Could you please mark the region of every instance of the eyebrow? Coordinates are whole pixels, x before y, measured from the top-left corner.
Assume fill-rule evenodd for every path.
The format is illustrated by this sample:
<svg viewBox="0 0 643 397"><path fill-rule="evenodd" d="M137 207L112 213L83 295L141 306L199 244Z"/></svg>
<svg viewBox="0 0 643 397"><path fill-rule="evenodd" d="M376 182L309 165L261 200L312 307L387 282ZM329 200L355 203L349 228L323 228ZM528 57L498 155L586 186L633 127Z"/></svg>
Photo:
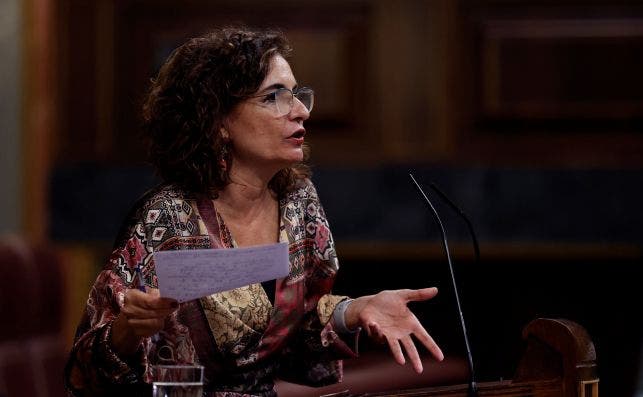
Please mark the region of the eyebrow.
<svg viewBox="0 0 643 397"><path fill-rule="evenodd" d="M266 92L276 90L283 88L288 88L283 84L279 83L275 83L259 91L260 92ZM292 91L297 91L295 90L299 87L298 86L296 83L295 85L292 89Z"/></svg>

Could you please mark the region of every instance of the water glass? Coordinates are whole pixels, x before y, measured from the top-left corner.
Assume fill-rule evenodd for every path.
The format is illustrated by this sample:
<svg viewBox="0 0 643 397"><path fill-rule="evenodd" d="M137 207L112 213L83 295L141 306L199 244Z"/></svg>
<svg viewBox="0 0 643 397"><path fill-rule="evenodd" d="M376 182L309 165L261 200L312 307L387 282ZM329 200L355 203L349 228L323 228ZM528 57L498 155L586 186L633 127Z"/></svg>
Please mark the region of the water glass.
<svg viewBox="0 0 643 397"><path fill-rule="evenodd" d="M153 397L202 397L203 393L203 366L197 365L159 365L153 367Z"/></svg>

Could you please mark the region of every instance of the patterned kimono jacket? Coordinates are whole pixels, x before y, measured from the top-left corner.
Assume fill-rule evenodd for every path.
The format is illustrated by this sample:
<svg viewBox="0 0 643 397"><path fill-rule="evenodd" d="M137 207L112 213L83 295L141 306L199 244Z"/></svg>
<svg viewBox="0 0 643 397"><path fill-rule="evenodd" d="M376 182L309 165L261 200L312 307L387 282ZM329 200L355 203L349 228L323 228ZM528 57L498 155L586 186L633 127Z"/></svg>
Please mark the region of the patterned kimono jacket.
<svg viewBox="0 0 643 397"><path fill-rule="evenodd" d="M165 328L156 337L144 339L135 355L121 358L110 347L111 327L123 304L125 290L136 286L136 267L141 264L143 281L149 286L157 288L153 253L160 250L223 249L235 246L233 238L210 199L187 193L173 186L163 185L146 194L134 208L119 235L109 262L99 275L91 290L65 371L66 385L71 395L114 395L126 385L139 386L151 383L151 366L157 364L178 364L199 363L205 367L205 395L212 396L276 396L273 380L277 377L294 382L317 386L338 382L342 377L342 358L355 357L345 338L356 344L356 336L335 333L332 314L337 304L346 297L329 295L338 267L333 239L314 187L309 180L303 180L296 189L280 199L280 241L289 243L290 274L285 278L277 280L274 307L261 284L255 284L180 304L179 309L166 320Z"/></svg>

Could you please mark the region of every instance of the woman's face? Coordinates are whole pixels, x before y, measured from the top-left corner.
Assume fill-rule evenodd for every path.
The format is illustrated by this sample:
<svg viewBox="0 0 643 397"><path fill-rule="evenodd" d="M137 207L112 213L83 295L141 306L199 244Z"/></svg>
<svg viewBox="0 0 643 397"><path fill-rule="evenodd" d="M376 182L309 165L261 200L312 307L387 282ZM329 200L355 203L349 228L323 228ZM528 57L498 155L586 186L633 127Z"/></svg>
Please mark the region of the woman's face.
<svg viewBox="0 0 643 397"><path fill-rule="evenodd" d="M293 98L293 106L289 113L280 116L276 106L274 93L278 88L297 89L297 83L287 61L281 55L276 55L271 60L268 74L253 98L249 98L241 102L225 120L223 135L231 140L231 153L233 157L232 168L247 167L273 173L303 160L303 147L305 131L303 123L309 116L309 112L306 108L297 98Z"/></svg>

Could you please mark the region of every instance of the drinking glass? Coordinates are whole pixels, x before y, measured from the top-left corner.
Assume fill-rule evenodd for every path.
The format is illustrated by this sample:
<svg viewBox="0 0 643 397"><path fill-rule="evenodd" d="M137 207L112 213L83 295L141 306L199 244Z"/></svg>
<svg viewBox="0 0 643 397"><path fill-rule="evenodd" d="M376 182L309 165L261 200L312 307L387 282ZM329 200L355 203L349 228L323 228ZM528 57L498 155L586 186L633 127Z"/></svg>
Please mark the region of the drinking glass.
<svg viewBox="0 0 643 397"><path fill-rule="evenodd" d="M203 366L197 365L159 365L153 367L153 397L202 397L203 393Z"/></svg>

